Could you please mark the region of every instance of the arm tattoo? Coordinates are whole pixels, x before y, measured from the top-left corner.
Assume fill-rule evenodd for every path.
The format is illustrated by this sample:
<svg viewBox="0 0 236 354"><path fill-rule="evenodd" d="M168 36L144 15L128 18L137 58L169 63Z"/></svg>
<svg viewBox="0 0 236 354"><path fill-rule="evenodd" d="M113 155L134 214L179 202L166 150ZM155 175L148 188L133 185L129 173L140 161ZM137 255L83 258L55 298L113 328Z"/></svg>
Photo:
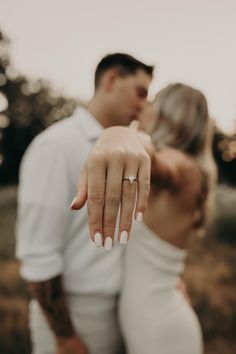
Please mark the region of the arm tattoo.
<svg viewBox="0 0 236 354"><path fill-rule="evenodd" d="M46 281L36 282L30 282L29 287L31 295L38 301L54 333L58 337L67 337L75 335L75 331L72 323L67 305L62 282L62 277L63 276L59 275L55 277Z"/></svg>

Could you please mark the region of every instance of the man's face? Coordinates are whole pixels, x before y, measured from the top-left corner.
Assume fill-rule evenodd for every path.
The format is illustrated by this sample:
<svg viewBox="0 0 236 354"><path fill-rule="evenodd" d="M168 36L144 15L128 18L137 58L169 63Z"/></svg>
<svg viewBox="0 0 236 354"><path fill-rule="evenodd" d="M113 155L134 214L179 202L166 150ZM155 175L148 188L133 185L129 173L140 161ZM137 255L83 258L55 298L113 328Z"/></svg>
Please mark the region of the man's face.
<svg viewBox="0 0 236 354"><path fill-rule="evenodd" d="M152 79L150 75L146 74L143 70L139 69L134 75L121 76L117 76L115 80L111 94L113 103L114 109L115 118L118 124L124 125L128 125L132 120L137 119L139 115L142 110L147 98L148 90Z"/></svg>

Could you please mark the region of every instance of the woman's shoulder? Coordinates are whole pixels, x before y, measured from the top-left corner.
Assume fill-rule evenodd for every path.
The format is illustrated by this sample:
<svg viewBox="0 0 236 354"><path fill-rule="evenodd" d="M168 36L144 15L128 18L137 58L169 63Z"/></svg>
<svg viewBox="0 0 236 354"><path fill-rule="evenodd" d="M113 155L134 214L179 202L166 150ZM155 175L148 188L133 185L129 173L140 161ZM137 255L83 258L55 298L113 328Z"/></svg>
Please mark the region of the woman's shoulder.
<svg viewBox="0 0 236 354"><path fill-rule="evenodd" d="M177 176L178 186L177 186L179 190L185 188L191 189L193 194L195 190L196 194L200 187L202 178L202 174L197 159L182 151L172 148L167 150L166 155L168 152L169 162L175 168Z"/></svg>

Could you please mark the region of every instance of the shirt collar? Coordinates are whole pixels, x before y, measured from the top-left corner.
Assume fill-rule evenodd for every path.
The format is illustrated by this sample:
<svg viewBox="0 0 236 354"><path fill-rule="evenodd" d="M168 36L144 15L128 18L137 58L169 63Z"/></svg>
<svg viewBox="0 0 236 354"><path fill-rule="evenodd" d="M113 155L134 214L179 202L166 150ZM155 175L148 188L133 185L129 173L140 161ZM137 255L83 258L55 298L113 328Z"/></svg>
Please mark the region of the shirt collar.
<svg viewBox="0 0 236 354"><path fill-rule="evenodd" d="M95 118L85 107L80 106L75 110L74 117L80 129L82 129L84 134L86 135L89 140L94 141L99 137L102 132L104 128L103 127Z"/></svg>

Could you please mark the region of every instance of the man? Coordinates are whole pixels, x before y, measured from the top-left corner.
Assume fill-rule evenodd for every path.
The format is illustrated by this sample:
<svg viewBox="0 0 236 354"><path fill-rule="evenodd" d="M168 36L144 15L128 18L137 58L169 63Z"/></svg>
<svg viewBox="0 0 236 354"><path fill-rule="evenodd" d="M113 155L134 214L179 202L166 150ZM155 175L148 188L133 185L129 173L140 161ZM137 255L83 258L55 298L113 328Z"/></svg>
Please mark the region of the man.
<svg viewBox="0 0 236 354"><path fill-rule="evenodd" d="M113 229L95 229L92 238L96 246L105 246L97 248L88 241L87 213L84 209L79 213L72 213L68 207L76 189L77 179L88 153L103 129L118 125L126 126L139 114L145 102L152 77L153 67L144 64L129 55L117 53L104 57L98 65L95 74L95 95L89 103L87 109L81 107L76 110L73 116L54 125L35 138L24 157L20 170L19 203L17 230L17 255L21 263L21 274L28 283L32 296L37 300L30 303L30 325L34 354L67 354L116 354L119 347L119 331L116 320L116 301L120 286L120 274L122 246L113 242ZM107 174L107 206L104 212L106 220L110 221L118 207L117 200L109 186L120 178L117 166L123 153L114 155L113 163ZM149 158L134 134L133 155L138 153L138 158L134 158L136 168L140 165L144 181L149 178L150 171L145 166L149 164ZM122 195L127 202L134 193L134 185L125 180ZM88 191L89 205L95 207L101 202L99 195ZM131 176L133 172L127 163L126 176ZM120 242L126 243L127 236L124 232ZM96 185L96 172L91 182ZM146 190L142 198L147 199L148 194ZM130 213L132 205L127 205ZM105 252L110 250L114 246L113 252Z"/></svg>

